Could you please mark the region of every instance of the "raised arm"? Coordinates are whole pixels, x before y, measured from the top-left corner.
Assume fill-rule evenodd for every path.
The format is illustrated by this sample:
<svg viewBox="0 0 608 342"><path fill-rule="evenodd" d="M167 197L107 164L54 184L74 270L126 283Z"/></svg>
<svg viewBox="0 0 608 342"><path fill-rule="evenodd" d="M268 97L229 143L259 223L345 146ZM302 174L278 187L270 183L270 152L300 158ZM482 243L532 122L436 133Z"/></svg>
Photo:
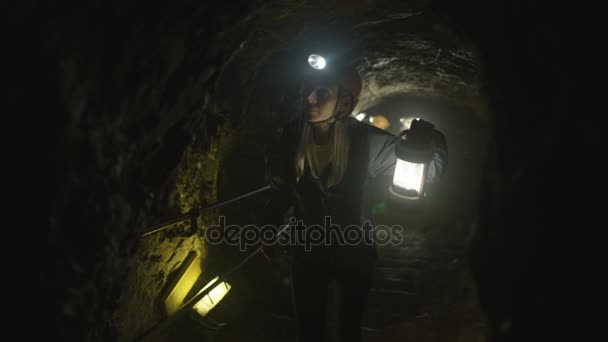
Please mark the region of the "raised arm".
<svg viewBox="0 0 608 342"><path fill-rule="evenodd" d="M448 165L448 148L446 140L444 134L434 128L430 133L434 148L434 155L432 160L429 165L429 168L427 173L426 182L431 183L438 181L445 173L447 169Z"/></svg>

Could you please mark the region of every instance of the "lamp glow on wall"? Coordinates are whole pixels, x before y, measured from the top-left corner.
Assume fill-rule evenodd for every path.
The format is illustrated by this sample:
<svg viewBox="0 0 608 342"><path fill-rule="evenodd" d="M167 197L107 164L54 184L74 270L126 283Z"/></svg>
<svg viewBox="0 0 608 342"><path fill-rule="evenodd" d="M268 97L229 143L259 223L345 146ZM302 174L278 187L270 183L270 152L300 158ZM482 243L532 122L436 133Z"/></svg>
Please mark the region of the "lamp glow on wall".
<svg viewBox="0 0 608 342"><path fill-rule="evenodd" d="M424 135L413 135L411 129L401 132L399 142L395 148L395 152L398 159L396 165L393 179L393 183L390 188L390 193L399 198L406 200L419 200L423 195L426 176L429 164L433 157L433 152L432 145L429 139L420 138ZM416 120L413 126L418 125L419 129L424 129L433 126L429 123L420 120Z"/></svg>
<svg viewBox="0 0 608 342"><path fill-rule="evenodd" d="M179 270L178 274L174 277L172 281L168 283L166 288L161 297L164 309L167 316L172 316L181 306L189 293L202 273L201 262L201 257L197 252L191 251L187 256Z"/></svg>
<svg viewBox="0 0 608 342"><path fill-rule="evenodd" d="M195 283L199 278L202 273L200 255L192 250L183 263L179 272L168 285L162 296L163 307L167 316L172 316L182 307L189 306L202 316L206 316L225 296L231 290L231 285L224 281L219 281L220 277L217 276L209 282L190 299L185 301L187 295L192 289ZM208 289L211 289L198 299L194 299ZM190 302L193 298L196 302L193 306Z"/></svg>

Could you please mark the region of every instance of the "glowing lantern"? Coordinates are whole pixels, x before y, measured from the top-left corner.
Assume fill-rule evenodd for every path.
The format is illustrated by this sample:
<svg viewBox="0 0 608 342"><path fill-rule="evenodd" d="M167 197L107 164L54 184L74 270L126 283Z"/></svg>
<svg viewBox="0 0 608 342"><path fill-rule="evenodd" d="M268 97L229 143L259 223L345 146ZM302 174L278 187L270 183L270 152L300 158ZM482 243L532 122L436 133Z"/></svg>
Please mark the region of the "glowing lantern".
<svg viewBox="0 0 608 342"><path fill-rule="evenodd" d="M411 200L419 200L424 193L425 180L429 164L433 157L433 149L431 139L427 138L427 135L418 132L429 128L433 128L433 125L421 120L415 120L412 124L412 129L405 131L401 133L399 142L395 148L395 152L398 159L396 166L392 185L389 190L395 196L402 199Z"/></svg>
<svg viewBox="0 0 608 342"><path fill-rule="evenodd" d="M216 277L212 280L199 291L199 294L204 291L211 286L215 286L192 307L199 314L204 317L218 304L231 289L230 285L224 281L218 281L219 277Z"/></svg>

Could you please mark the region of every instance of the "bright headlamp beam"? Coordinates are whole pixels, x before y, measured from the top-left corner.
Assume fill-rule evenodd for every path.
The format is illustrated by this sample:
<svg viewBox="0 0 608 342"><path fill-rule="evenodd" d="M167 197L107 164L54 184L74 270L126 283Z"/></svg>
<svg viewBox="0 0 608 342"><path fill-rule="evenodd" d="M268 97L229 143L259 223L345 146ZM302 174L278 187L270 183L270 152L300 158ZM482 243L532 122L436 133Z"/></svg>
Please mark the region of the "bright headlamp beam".
<svg viewBox="0 0 608 342"><path fill-rule="evenodd" d="M319 70L324 69L326 65L326 61L322 56L315 54L311 54L308 58L308 62L310 66L314 68Z"/></svg>

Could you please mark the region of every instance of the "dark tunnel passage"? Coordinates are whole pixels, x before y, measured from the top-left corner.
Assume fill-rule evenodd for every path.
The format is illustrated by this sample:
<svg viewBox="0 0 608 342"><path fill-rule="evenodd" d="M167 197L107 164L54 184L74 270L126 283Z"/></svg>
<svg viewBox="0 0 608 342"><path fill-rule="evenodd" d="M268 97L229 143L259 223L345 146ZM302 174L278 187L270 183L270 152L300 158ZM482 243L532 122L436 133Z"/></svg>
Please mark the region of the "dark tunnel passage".
<svg viewBox="0 0 608 342"><path fill-rule="evenodd" d="M9 229L18 243L7 243L12 294L30 287L35 295L13 296L16 335L75 341L195 340L204 341L296 341L296 328L287 255L281 254L269 260L258 254L229 279L230 290L205 317L190 315L171 320L163 300L193 256L200 270L188 289L189 298L212 279L235 266L254 250L207 242L206 230L224 216L228 224L243 226L257 221L269 194L262 193L204 213L155 234L141 236L155 224L197 208L206 207L268 185L266 151L276 143L278 129L296 117L299 107L297 60L322 46L326 51L342 51L363 78L362 96L352 115L359 120L398 135L415 117L431 122L446 135L449 151L449 169L423 211L407 214L387 205L385 195L393 179L387 176L374 179L372 205L376 224L404 226L401 244L381 246L362 325L363 341L545 341L575 330L578 341L588 331L580 327L576 313L585 300L579 298L574 285L586 282L568 231L593 226L590 205L579 210L560 186L567 178L587 179L584 169L562 159L566 156L585 161L594 152L585 145L598 137L590 132L577 140L568 139L572 131L582 132L572 119L571 78L576 66L564 44L573 32L560 18L567 12L565 6L547 2L466 0L458 4L440 0L402 1L270 1L137 3L133 1L25 2L6 11L13 34L7 45L12 47L5 73L13 115L6 119L7 163L11 200L10 215L40 218L39 229ZM586 198L593 190L583 185L576 189L578 198ZM328 307L329 327L335 327L336 311ZM35 148L14 148L33 144Z"/></svg>

